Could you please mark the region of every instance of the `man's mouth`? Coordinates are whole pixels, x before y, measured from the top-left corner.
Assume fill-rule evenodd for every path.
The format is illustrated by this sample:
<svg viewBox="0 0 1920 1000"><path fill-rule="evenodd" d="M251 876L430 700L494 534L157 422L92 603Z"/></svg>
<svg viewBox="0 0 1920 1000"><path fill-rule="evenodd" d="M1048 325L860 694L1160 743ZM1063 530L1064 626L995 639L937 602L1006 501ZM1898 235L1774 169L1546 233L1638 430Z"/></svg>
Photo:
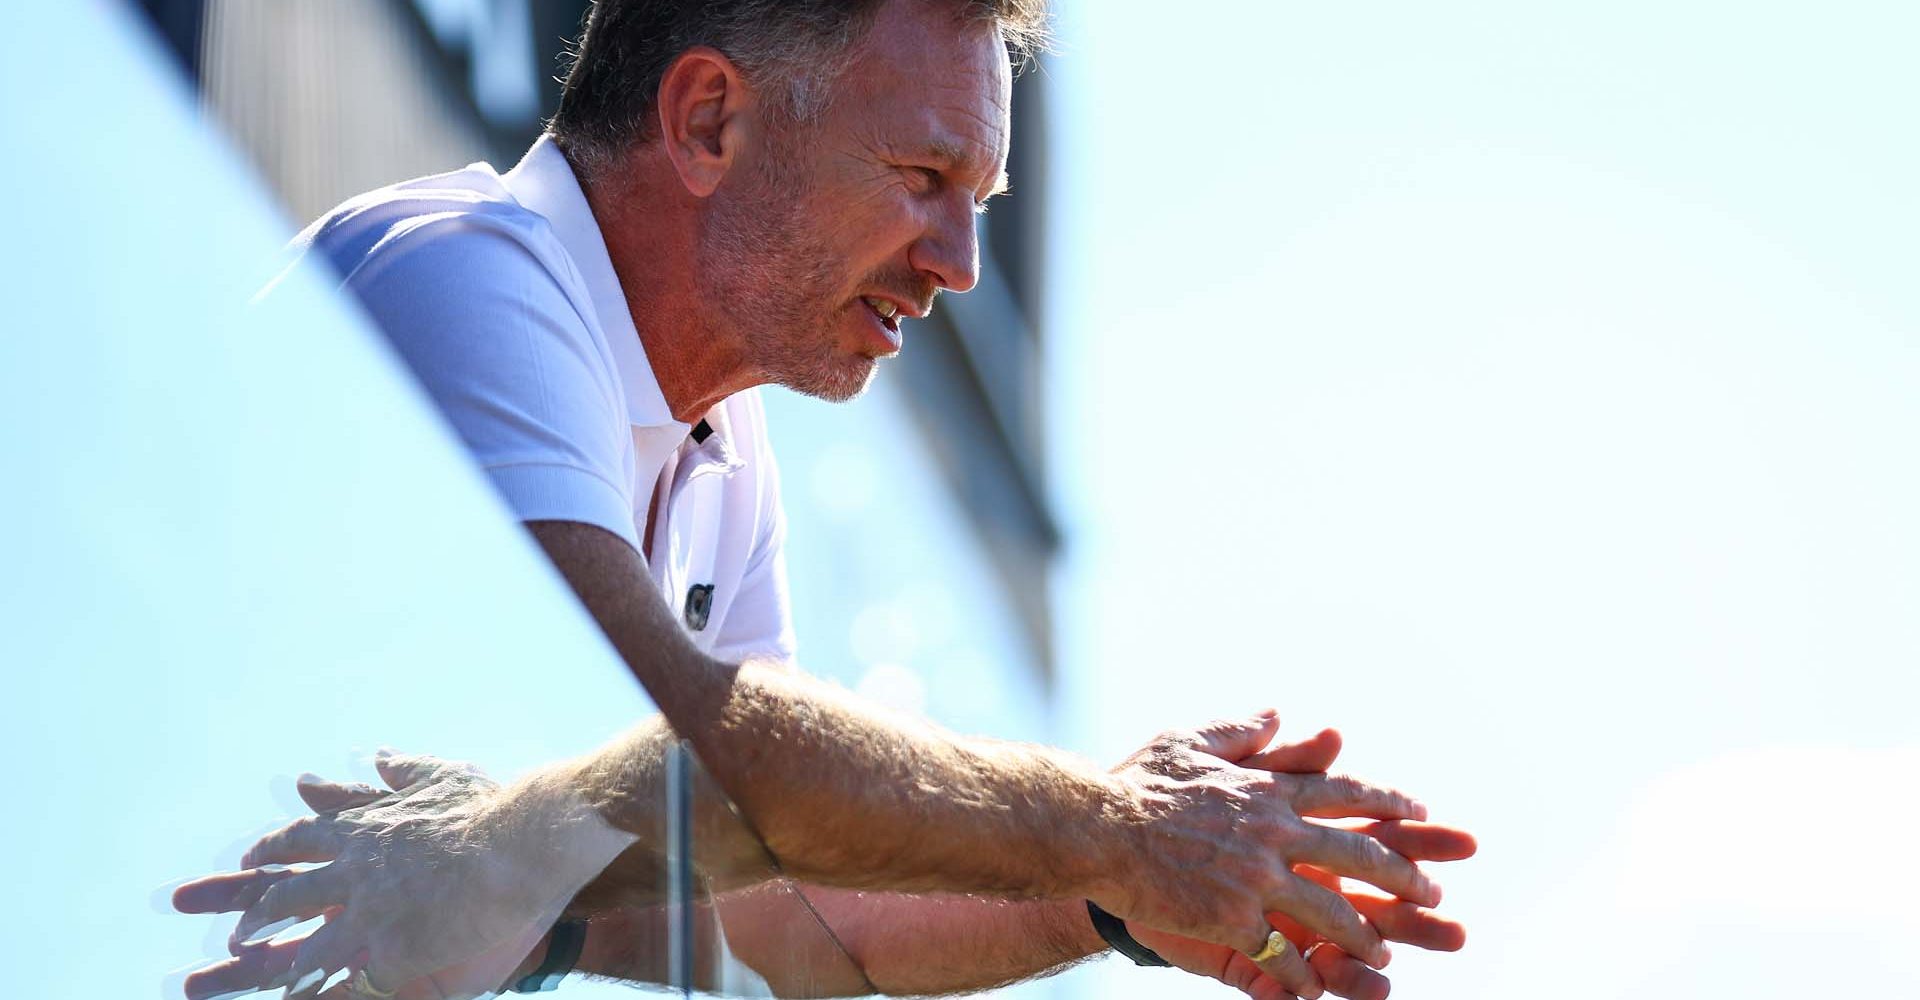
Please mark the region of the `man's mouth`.
<svg viewBox="0 0 1920 1000"><path fill-rule="evenodd" d="M877 335L871 342L870 353L877 357L890 356L897 353L903 345L903 336L900 326L902 315L897 304L887 300L870 296L863 296L862 301L875 318L878 328L873 332Z"/></svg>
<svg viewBox="0 0 1920 1000"><path fill-rule="evenodd" d="M863 301L875 312L890 329L898 331L898 307L893 303L885 300L872 297L863 297Z"/></svg>

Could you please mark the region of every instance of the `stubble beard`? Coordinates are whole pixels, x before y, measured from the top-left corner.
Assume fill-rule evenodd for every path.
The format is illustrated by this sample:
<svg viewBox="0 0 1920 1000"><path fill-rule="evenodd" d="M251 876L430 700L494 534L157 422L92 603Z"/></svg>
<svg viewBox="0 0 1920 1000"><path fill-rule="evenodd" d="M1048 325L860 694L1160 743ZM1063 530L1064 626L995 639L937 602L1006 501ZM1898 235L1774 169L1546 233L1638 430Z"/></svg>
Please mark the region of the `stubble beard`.
<svg viewBox="0 0 1920 1000"><path fill-rule="evenodd" d="M760 379L830 402L847 402L864 393L878 367L875 358L840 350L836 321L849 304L841 300L845 285L834 266L835 254L808 223L810 186L802 178L774 167L760 172L753 192L716 211L705 244L704 292L710 304L738 334ZM767 159L800 162L786 153Z"/></svg>

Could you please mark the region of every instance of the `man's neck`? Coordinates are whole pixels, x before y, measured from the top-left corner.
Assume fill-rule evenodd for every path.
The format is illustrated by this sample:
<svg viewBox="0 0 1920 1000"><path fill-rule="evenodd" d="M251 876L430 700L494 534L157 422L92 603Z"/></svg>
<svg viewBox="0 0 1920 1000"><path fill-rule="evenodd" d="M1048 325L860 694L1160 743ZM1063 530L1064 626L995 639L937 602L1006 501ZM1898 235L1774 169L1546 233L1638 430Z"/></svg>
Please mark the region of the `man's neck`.
<svg viewBox="0 0 1920 1000"><path fill-rule="evenodd" d="M743 342L714 324L709 304L703 302L694 279L698 250L694 221L699 205L673 199L672 189L658 190L641 177L623 177L597 182L582 178L582 188L602 235L643 348L673 418L691 425L728 396L761 383L749 364Z"/></svg>

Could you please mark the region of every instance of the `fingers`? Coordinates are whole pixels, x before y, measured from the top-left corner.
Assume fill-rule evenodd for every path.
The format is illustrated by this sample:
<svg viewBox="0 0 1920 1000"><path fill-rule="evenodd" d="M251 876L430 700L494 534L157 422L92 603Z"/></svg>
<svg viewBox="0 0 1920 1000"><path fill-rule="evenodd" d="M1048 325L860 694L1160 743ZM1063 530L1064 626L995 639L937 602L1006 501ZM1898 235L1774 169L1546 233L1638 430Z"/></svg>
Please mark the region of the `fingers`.
<svg viewBox="0 0 1920 1000"><path fill-rule="evenodd" d="M1456 951L1464 946L1466 937L1465 925L1438 915L1432 911L1402 900L1352 892L1342 892L1346 899L1385 939L1437 951ZM1296 874L1339 892L1341 877L1303 864L1296 869Z"/></svg>
<svg viewBox="0 0 1920 1000"><path fill-rule="evenodd" d="M241 859L241 868L255 868L268 864L289 864L334 860L338 849L338 835L330 818L322 817L303 817L261 838Z"/></svg>
<svg viewBox="0 0 1920 1000"><path fill-rule="evenodd" d="M236 924L232 937L235 944L247 942L267 928L287 922L310 919L345 901L345 888L330 869L319 869L277 881L267 886L257 901L247 908Z"/></svg>
<svg viewBox="0 0 1920 1000"><path fill-rule="evenodd" d="M431 778L435 773L448 766L448 762L428 755L401 754L389 748L383 748L375 754L375 766L381 778L395 791L400 791L417 782Z"/></svg>
<svg viewBox="0 0 1920 1000"><path fill-rule="evenodd" d="M1467 939L1464 925L1403 900L1385 898L1356 893L1346 893L1347 900L1383 937L1432 951L1459 951Z"/></svg>
<svg viewBox="0 0 1920 1000"><path fill-rule="evenodd" d="M1251 955L1242 956L1301 1000L1316 1000L1324 993L1324 986L1319 976L1309 965L1297 947L1282 935L1279 940L1283 946L1279 953L1263 961L1253 962ZM1264 949L1273 930L1263 926L1260 941L1251 951L1258 954Z"/></svg>
<svg viewBox="0 0 1920 1000"><path fill-rule="evenodd" d="M219 913L243 910L253 905L270 886L277 882L301 874L296 869L266 868L207 876L179 886L173 893L172 904L181 913Z"/></svg>
<svg viewBox="0 0 1920 1000"><path fill-rule="evenodd" d="M370 991L390 997L401 990L400 985L414 979L416 974L404 974L375 958L367 957L367 953L363 951L361 956L366 959L355 963L365 977L361 980ZM480 995L472 992L470 988L450 992L439 984L429 973L424 978L435 987L434 995L446 1000L455 1000L459 997ZM358 1000L362 1000L369 995L367 991L349 989L349 995Z"/></svg>
<svg viewBox="0 0 1920 1000"><path fill-rule="evenodd" d="M1201 974L1209 975L1227 985L1239 990L1253 1000L1298 1000L1297 994L1268 974L1245 954L1229 949L1223 949L1228 957L1223 967L1217 973L1207 972Z"/></svg>
<svg viewBox="0 0 1920 1000"><path fill-rule="evenodd" d="M1354 831L1372 837L1401 855L1417 861L1455 861L1471 857L1477 852L1477 842L1472 834L1457 828L1421 822L1387 821L1357 826Z"/></svg>
<svg viewBox="0 0 1920 1000"><path fill-rule="evenodd" d="M1373 837L1357 832L1305 823L1310 835L1289 850L1293 861L1305 862L1332 873L1366 882L1398 897L1426 906L1436 906L1440 900L1440 888L1410 860Z"/></svg>
<svg viewBox="0 0 1920 1000"><path fill-rule="evenodd" d="M296 790L303 801L318 814L330 816L347 810L371 804L388 794L366 783L345 784L329 781L310 773L300 775L296 782Z"/></svg>
<svg viewBox="0 0 1920 1000"><path fill-rule="evenodd" d="M1323 729L1312 737L1298 742L1281 744L1254 754L1238 762L1240 766L1252 769L1289 773L1327 772L1337 758L1342 746L1342 739L1335 729Z"/></svg>
<svg viewBox="0 0 1920 1000"><path fill-rule="evenodd" d="M1325 984L1328 991L1347 1000L1386 1000L1391 989L1388 978L1372 970L1331 943L1322 943L1310 949L1309 962Z"/></svg>
<svg viewBox="0 0 1920 1000"><path fill-rule="evenodd" d="M1424 820L1427 814L1425 806L1401 792L1376 786L1346 775L1275 775L1275 782L1299 815L1326 818L1343 818L1358 817L1387 820Z"/></svg>
<svg viewBox="0 0 1920 1000"><path fill-rule="evenodd" d="M298 951L285 975L288 985L284 1000L311 1000L318 995L333 974L352 966L362 950L347 932L344 920L334 920L327 923L300 941Z"/></svg>
<svg viewBox="0 0 1920 1000"><path fill-rule="evenodd" d="M1380 936L1342 895L1300 876L1288 873L1276 897L1268 902L1265 908L1292 919L1308 931L1340 945L1347 953L1359 957L1375 968L1384 968L1392 955Z"/></svg>
<svg viewBox="0 0 1920 1000"><path fill-rule="evenodd" d="M1344 893L1347 902L1384 938L1431 950L1450 951L1459 949L1465 942L1465 927L1406 901L1355 893ZM1308 961L1329 993L1352 1000L1387 1000L1391 983L1331 941L1323 941L1308 948ZM1417 852L1425 843L1447 853L1459 850L1460 842L1454 835L1460 832L1442 828L1437 842L1420 841L1428 832L1411 823L1406 830L1388 832L1389 842ZM1304 864L1296 870L1301 877L1328 889L1339 889L1340 876ZM1284 913L1272 913L1269 919L1293 935L1308 930Z"/></svg>
<svg viewBox="0 0 1920 1000"><path fill-rule="evenodd" d="M273 942L245 949L238 955L188 974L183 984L186 1000L204 1000L278 988L286 984L285 978L303 939Z"/></svg>
<svg viewBox="0 0 1920 1000"><path fill-rule="evenodd" d="M1249 718L1238 720L1223 720L1210 723L1182 738L1188 745L1207 754L1230 761L1240 760L1262 750L1277 732L1280 724L1277 710L1266 709Z"/></svg>

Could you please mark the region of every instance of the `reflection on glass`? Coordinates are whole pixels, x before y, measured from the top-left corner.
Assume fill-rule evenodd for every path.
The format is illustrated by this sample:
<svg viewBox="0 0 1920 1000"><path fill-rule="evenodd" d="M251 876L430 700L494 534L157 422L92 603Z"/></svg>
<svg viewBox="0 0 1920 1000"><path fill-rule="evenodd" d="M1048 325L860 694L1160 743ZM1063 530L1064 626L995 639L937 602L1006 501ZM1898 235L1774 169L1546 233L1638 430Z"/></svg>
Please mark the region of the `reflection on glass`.
<svg viewBox="0 0 1920 1000"><path fill-rule="evenodd" d="M188 913L238 913L227 952L184 977L183 992L193 1000L285 988L290 996L469 997L546 989L570 974L721 995L804 997L868 994L874 990L797 886L783 876L760 840L662 719L656 716L592 757L559 762L504 786L470 764L383 752L374 760L382 785L341 783L308 775L297 786L311 812L259 838L239 860L238 870L195 878L174 891L174 906Z"/></svg>

